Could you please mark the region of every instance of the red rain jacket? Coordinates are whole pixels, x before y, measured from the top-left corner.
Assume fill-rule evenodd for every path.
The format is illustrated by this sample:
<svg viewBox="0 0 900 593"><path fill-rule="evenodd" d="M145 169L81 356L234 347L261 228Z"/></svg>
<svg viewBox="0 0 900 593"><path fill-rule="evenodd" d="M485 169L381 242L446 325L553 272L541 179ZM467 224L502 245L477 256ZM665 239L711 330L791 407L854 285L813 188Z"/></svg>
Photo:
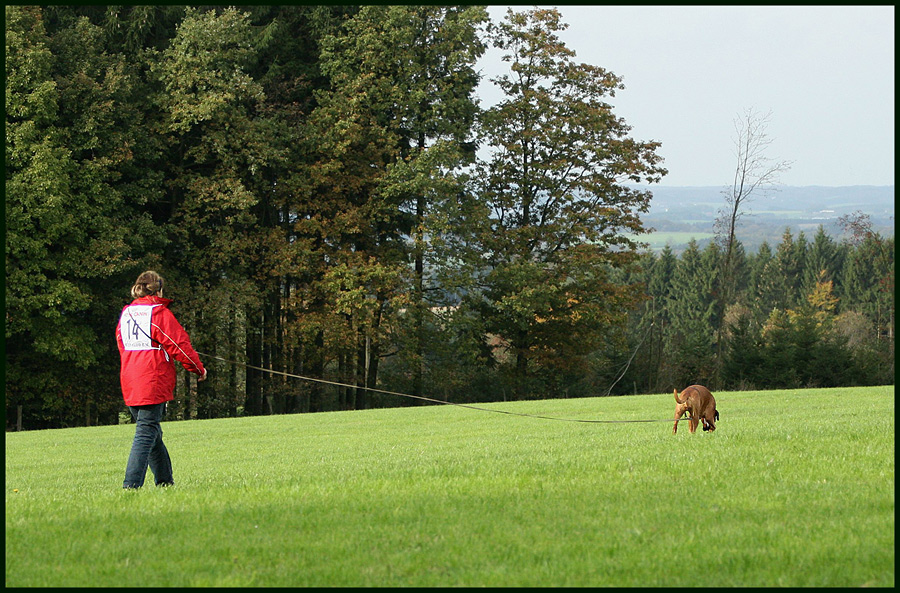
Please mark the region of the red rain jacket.
<svg viewBox="0 0 900 593"><path fill-rule="evenodd" d="M172 400L176 379L175 361L179 361L186 370L202 376L205 369L190 342L188 335L168 307L172 300L156 296L148 296L137 299L123 308L116 330L116 338L121 358L120 376L123 395L126 406L136 406L158 404Z"/></svg>

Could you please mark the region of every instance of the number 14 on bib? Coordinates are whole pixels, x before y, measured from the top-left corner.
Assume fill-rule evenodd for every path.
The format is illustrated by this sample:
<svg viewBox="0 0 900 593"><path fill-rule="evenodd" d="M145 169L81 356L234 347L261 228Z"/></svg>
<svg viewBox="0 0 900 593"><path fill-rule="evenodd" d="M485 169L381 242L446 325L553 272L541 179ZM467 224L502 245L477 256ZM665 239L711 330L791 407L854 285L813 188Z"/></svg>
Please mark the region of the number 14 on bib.
<svg viewBox="0 0 900 593"><path fill-rule="evenodd" d="M120 331L123 344L125 350L148 350L155 349L151 342L151 326L152 310L155 305L134 305L124 308L120 320Z"/></svg>

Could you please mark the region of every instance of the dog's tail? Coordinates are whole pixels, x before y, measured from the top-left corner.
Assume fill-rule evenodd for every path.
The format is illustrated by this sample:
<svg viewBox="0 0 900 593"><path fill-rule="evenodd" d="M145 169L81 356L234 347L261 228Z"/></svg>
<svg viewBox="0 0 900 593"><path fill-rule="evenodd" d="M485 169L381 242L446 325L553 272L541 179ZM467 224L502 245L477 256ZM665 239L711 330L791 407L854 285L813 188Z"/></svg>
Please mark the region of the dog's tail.
<svg viewBox="0 0 900 593"><path fill-rule="evenodd" d="M674 389L673 392L676 403L680 404L684 403L684 400L679 399L679 395L677 389Z"/></svg>

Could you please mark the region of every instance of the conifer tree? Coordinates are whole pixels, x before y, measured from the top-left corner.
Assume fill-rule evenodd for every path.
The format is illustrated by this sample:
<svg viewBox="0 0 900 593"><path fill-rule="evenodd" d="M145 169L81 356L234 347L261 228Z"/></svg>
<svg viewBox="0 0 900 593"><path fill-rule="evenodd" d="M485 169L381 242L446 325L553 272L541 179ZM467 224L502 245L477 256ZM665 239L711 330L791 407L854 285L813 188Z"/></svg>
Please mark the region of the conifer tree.
<svg viewBox="0 0 900 593"><path fill-rule="evenodd" d="M672 317L671 335L668 341L672 364L678 371L674 378L680 384L703 383L709 385L714 377L715 303L713 289L716 268L715 243L701 252L696 240L692 239L678 261L670 294L669 310Z"/></svg>
<svg viewBox="0 0 900 593"><path fill-rule="evenodd" d="M842 265L841 252L836 242L826 233L821 224L817 230L812 243L809 247L806 258L801 285L804 294L808 294L819 280L823 272L826 280L836 282L839 278Z"/></svg>
<svg viewBox="0 0 900 593"><path fill-rule="evenodd" d="M782 236L781 243L777 246L774 258L775 267L772 271L772 280L775 284L775 290L772 296L774 300L772 307L784 310L795 306L801 301L800 286L803 273L803 265L805 257L805 238L795 241L790 228L786 228ZM802 231L799 236L803 237Z"/></svg>

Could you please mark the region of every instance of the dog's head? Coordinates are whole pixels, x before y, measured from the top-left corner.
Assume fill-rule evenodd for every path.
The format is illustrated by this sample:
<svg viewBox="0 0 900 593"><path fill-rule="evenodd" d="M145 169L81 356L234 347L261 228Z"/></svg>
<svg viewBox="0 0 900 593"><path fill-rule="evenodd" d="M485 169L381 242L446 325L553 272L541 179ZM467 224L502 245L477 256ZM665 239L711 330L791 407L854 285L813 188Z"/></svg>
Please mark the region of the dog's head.
<svg viewBox="0 0 900 593"><path fill-rule="evenodd" d="M715 431L716 429L714 421L710 421L702 417L703 431ZM715 421L719 421L719 414L717 410L714 410L714 417Z"/></svg>

